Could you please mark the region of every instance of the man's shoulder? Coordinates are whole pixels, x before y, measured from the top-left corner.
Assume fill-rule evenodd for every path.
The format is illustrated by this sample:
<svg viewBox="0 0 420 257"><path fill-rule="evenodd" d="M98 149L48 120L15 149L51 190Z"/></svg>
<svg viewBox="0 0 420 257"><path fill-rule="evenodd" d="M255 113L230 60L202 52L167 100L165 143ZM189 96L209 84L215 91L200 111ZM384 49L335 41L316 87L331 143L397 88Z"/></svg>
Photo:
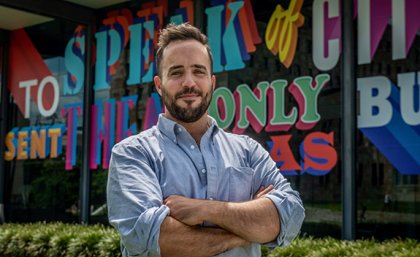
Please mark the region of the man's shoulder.
<svg viewBox="0 0 420 257"><path fill-rule="evenodd" d="M219 129L218 134L217 132L218 137L222 138L224 140L228 140L226 141L235 144L245 145L249 146L251 144L257 143L256 142L254 139L247 135L243 134L236 134L232 132L226 131L222 129Z"/></svg>
<svg viewBox="0 0 420 257"><path fill-rule="evenodd" d="M119 142L115 144L114 148L125 147L131 147L129 146L138 147L146 144L150 141L157 137L158 133L158 129L154 125L153 127L142 131L134 135L129 136L125 138Z"/></svg>

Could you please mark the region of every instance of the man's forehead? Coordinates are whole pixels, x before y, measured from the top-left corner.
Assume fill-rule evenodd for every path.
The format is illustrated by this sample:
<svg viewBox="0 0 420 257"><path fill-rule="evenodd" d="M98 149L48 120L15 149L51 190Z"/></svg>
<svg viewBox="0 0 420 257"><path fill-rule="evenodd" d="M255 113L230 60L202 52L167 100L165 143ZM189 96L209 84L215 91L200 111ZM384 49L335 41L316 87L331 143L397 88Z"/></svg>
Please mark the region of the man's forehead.
<svg viewBox="0 0 420 257"><path fill-rule="evenodd" d="M205 45L194 39L188 40L179 40L171 42L165 49L162 56L162 66L166 66L167 69L176 69L184 67L202 68L209 69L210 61L210 57L208 53ZM193 55L198 52L200 55Z"/></svg>
<svg viewBox="0 0 420 257"><path fill-rule="evenodd" d="M181 40L175 40L171 42L166 46L165 50L172 49L170 48L175 48L190 47L194 46L197 47L205 49L207 47L197 40L193 39L189 39L183 40L179 39Z"/></svg>
<svg viewBox="0 0 420 257"><path fill-rule="evenodd" d="M191 54L199 52L203 54L207 58L209 58L209 55L206 46L196 40L176 40L178 41L174 41L167 45L162 54L164 59L168 58L168 55L178 55L183 54L187 56L185 57L189 57Z"/></svg>

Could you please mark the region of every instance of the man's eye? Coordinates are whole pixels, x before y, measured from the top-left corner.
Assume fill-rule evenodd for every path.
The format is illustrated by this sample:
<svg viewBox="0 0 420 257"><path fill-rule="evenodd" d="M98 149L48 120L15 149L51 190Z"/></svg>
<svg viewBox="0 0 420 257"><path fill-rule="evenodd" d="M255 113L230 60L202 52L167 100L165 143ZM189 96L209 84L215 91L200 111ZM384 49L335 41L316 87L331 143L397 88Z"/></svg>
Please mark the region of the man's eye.
<svg viewBox="0 0 420 257"><path fill-rule="evenodd" d="M195 73L200 74L204 74L207 73L203 70L196 70Z"/></svg>
<svg viewBox="0 0 420 257"><path fill-rule="evenodd" d="M170 76L178 76L182 74L180 71L174 71L170 73Z"/></svg>

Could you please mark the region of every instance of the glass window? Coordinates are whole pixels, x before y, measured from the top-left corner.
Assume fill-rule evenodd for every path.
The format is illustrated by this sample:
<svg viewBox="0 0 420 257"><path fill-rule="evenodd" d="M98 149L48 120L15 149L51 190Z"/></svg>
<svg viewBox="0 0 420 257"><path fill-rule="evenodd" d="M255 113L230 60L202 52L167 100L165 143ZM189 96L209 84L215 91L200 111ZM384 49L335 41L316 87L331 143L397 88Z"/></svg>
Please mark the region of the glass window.
<svg viewBox="0 0 420 257"><path fill-rule="evenodd" d="M323 44L324 37L333 39L338 35L330 32L315 39L313 31L328 25L329 29L340 29L336 19L325 20L329 24L324 24L323 8L307 1L274 1L262 5L252 4L254 15L261 41L256 47L256 51L250 54L257 60L253 66L247 65L244 69L228 72L229 84L233 90L243 82L253 89L261 82L268 81L272 88L279 87L279 83L284 83L284 90L275 91L272 97L279 97L275 104L268 102L268 113L275 112L276 116L269 116L264 129L260 132L250 127L246 132L258 139L270 152L273 159L277 161L278 167L300 193L306 209L306 217L302 229L302 233L318 236L327 235L340 237L342 215L341 208L340 135L340 68L338 54L325 48ZM270 122L281 116L286 126L269 126ZM328 55L336 60L327 67L323 63ZM280 16L287 10L296 15L295 19ZM308 96L310 87L317 93ZM264 63L258 62L264 55ZM275 66L269 64L273 62L279 63ZM290 31L284 28L290 26ZM309 117L309 112L315 116Z"/></svg>
<svg viewBox="0 0 420 257"><path fill-rule="evenodd" d="M4 36L1 30L0 33L0 79L4 76L2 74L3 58L4 44L3 42L5 37ZM3 86L5 86L2 82L2 80L0 80L0 106L1 106L2 100L2 92Z"/></svg>
<svg viewBox="0 0 420 257"><path fill-rule="evenodd" d="M5 106L7 101L2 98L6 98L6 92L3 92L6 90L6 86L3 82L4 77L3 74L4 55L5 47L5 42L7 38L4 31L0 29L0 145L4 145L4 141L6 128L5 129L6 119L6 110ZM4 223L5 221L5 175L4 160L1 155L3 155L3 151L0 151L0 224Z"/></svg>
<svg viewBox="0 0 420 257"><path fill-rule="evenodd" d="M49 18L41 23L10 31L10 45L8 69L8 89L14 100L9 112L12 129L6 133L6 141L5 159L9 168L6 184L11 185L9 195L10 207L9 214L11 222L23 222L45 220L78 221L79 180L80 174L82 119L82 109L84 86L85 29L76 24L62 20Z"/></svg>
<svg viewBox="0 0 420 257"><path fill-rule="evenodd" d="M418 72L420 67L418 56L418 47L420 40L418 33L418 26L411 28L411 22L418 22L418 17L407 13L401 13L394 9L390 2L377 7L372 1L369 8L371 11L370 18L362 22L374 23L375 28L368 33L361 27L374 26L360 22L357 33L358 39L357 71L358 77L357 86L359 94L358 135L359 139L358 150L358 166L363 168L363 172L358 172L358 181L361 181L357 191L358 213L358 237L367 237L374 236L380 239L400 236L405 237L418 237L415 231L419 229L419 203L420 199L418 179L420 175L420 159L418 154L420 147L420 135L419 131L420 117ZM370 4L364 1L359 10L365 9ZM406 24L398 24L394 21L403 20L411 21ZM409 3L405 3L405 8L410 8ZM368 14L359 11L359 16ZM366 45L367 40L372 43ZM397 34L397 29L402 34ZM380 10L389 10L384 12ZM377 17L386 17L381 19Z"/></svg>

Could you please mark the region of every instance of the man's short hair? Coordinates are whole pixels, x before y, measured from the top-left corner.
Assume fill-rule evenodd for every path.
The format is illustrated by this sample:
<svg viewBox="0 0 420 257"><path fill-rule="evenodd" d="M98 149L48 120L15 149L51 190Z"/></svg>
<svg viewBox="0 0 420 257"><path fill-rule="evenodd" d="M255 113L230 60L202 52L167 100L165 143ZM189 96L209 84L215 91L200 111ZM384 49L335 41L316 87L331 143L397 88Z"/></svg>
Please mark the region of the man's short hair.
<svg viewBox="0 0 420 257"><path fill-rule="evenodd" d="M164 50L171 42L181 40L179 41L189 40L191 39L196 40L205 46L207 50L210 60L210 73L212 73L213 60L211 50L208 44L208 39L206 35L202 33L199 29L187 23L183 23L178 25L170 23L160 32L156 53L156 66L158 71L158 75L161 76L161 71L160 66L162 62L163 54Z"/></svg>

